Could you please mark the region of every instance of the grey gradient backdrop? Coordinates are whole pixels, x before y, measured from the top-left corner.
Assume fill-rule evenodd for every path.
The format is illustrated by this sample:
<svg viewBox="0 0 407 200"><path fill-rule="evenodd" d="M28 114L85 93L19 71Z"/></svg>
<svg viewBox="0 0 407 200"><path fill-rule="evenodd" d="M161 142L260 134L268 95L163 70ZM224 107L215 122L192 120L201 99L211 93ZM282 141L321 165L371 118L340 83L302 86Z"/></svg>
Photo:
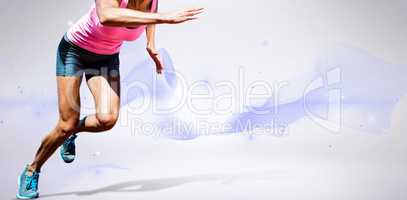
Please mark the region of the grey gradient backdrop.
<svg viewBox="0 0 407 200"><path fill-rule="evenodd" d="M406 153L407 149L406 122L407 100L404 96L396 103L391 116L391 125L385 133L377 134L348 128L335 135L306 119L298 121L290 127L289 135L283 137L267 136L252 138L241 134L203 137L188 141L179 141L130 133L127 126L116 126L109 134L83 135L78 142L79 159L67 167L55 154L44 167L40 181L40 188L43 199L243 199L407 199ZM157 31L157 45L169 51L176 69L190 81L207 80L214 82L225 80L237 80L238 66L244 66L248 82L257 80L276 81L293 80L313 70L316 60L325 53L341 45L362 50L372 56L392 65L407 66L407 1L403 0L264 0L246 1L160 0L160 11L169 11L180 8L198 5L206 8L205 14L197 21L181 25L161 25ZM57 117L57 107L52 107L48 113L38 113L31 102L40 102L48 96L56 96L55 71L55 56L58 43L65 31L90 8L92 1L50 1L15 0L2 2L1 12L0 51L2 75L0 89L0 113L1 199L13 199L17 189L16 180L24 165L30 161L41 139L55 124ZM143 37L133 44L142 49L145 41ZM147 58L145 53L135 54L134 59Z"/></svg>

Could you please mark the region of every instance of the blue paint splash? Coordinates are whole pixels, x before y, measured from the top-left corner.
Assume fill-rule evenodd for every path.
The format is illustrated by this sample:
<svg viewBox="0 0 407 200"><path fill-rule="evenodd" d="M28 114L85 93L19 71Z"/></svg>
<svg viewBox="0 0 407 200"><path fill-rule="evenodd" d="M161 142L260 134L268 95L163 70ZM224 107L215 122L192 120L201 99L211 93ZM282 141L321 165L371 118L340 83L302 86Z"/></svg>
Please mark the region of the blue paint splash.
<svg viewBox="0 0 407 200"><path fill-rule="evenodd" d="M304 93L294 101L283 103L275 103L275 97L271 97L264 105L257 107L250 107L250 111L236 114L226 123L231 123L231 133L249 131L256 127L266 126L275 123L286 126L305 117L312 118L318 118L329 123L328 117L331 106L338 106L340 109L335 113L340 119L334 125L354 128L363 131L370 132L381 133L390 127L391 114L395 106L403 95L407 94L407 79L404 77L407 71L407 66L395 65L385 62L359 49L343 47L331 52L317 63L315 71L311 77L309 82L302 86ZM338 93L336 100L331 101L331 90ZM360 117L356 119L352 117L356 112ZM299 87L294 81L293 87ZM251 124L251 126L242 126L242 124Z"/></svg>
<svg viewBox="0 0 407 200"><path fill-rule="evenodd" d="M289 85L283 90L288 92L279 94L278 99L285 99L280 102L276 100L276 96L272 96L261 106L250 106L246 112L236 113L223 123L231 125L229 129L221 133L217 132L206 134L192 128L188 128L189 124L175 116L164 115L156 117L156 121L164 137L177 140L185 140L194 139L203 135L237 133L252 130L257 127L276 127L280 129L305 118L330 122L331 107L340 105L341 125L364 131L381 133L390 127L392 111L403 95L407 94L407 79L404 77L407 71L407 66L388 63L362 50L348 47L342 47L325 54L315 65L315 70L298 80L291 80ZM130 85L136 82L141 83L147 88L147 93L141 93L137 90L131 90L126 94L128 98L122 98L121 106L123 106L146 95L164 101L172 96L177 87L176 82L176 72L170 56L165 49L161 49L160 53L166 69L163 75L157 76L154 63L149 57L135 55L143 55L144 49L136 45L132 46L128 45L123 48L121 55L121 69L122 85ZM30 111L42 119L58 116L55 110L57 106L56 94L49 95L17 97L13 99L1 99L0 105L8 112L21 106L30 107ZM332 91L338 91L340 99L332 100ZM169 127L172 121L177 121L175 127ZM360 117L356 119L352 117L355 113ZM18 86L17 90L22 92L22 87ZM251 126L245 126L248 122Z"/></svg>
<svg viewBox="0 0 407 200"><path fill-rule="evenodd" d="M161 57L165 69L162 75L157 75L155 68L155 63L149 58L140 62L141 63L133 64L135 62L124 56L120 58L125 61L122 61L122 67L127 68L126 73L122 75L121 85L125 90L124 95L121 99L121 105L123 106L139 98L147 98L151 97L157 100L164 99L171 96L176 87L176 75L172 60L168 52L164 49L160 49L159 53Z"/></svg>

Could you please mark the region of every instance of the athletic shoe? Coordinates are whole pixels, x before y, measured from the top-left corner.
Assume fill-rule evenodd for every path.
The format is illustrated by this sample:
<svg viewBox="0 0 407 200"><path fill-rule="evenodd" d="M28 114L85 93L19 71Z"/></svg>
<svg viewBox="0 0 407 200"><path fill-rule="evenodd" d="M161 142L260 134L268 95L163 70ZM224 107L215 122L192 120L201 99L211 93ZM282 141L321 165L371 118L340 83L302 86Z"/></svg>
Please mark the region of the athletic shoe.
<svg viewBox="0 0 407 200"><path fill-rule="evenodd" d="M65 163L70 163L74 161L76 153L75 150L75 140L77 137L77 135L75 134L73 135L72 135L67 139L66 139L61 147L60 152L60 154Z"/></svg>
<svg viewBox="0 0 407 200"><path fill-rule="evenodd" d="M15 196L19 199L34 199L39 197L38 189L39 173L40 172L33 172L31 176L29 176L27 175L28 171L28 166L27 166L22 173L18 178L18 194Z"/></svg>

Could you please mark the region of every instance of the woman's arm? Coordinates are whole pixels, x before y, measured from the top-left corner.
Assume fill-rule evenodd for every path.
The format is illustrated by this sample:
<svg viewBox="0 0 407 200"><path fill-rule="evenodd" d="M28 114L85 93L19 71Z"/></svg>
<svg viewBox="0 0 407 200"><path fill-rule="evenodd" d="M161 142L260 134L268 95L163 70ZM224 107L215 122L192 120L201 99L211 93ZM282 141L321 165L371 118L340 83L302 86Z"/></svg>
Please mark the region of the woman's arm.
<svg viewBox="0 0 407 200"><path fill-rule="evenodd" d="M146 26L146 31L147 45L147 49L155 50L155 28L156 30L155 24L150 24ZM157 0L156 6L155 7L155 11L154 9L153 13L158 13L158 0ZM151 3L151 7L154 6L152 5L154 0L152 0Z"/></svg>
<svg viewBox="0 0 407 200"><path fill-rule="evenodd" d="M147 48L154 49L155 49L155 29L156 29L155 25L147 25L146 28L147 47Z"/></svg>
<svg viewBox="0 0 407 200"><path fill-rule="evenodd" d="M161 74L164 66L163 65L161 58L158 51L156 50L155 43L155 24L151 24L146 26L146 31L147 45L146 49L150 56L152 58L156 65L156 69L157 73ZM156 8L154 12L157 13L158 9L158 4L157 2Z"/></svg>
<svg viewBox="0 0 407 200"><path fill-rule="evenodd" d="M155 25L147 25L146 30L147 45L146 49L150 56L154 62L156 66L156 70L158 74L161 74L164 67L160 56L155 46Z"/></svg>
<svg viewBox="0 0 407 200"><path fill-rule="evenodd" d="M185 9L180 11L169 13L155 13L143 12L135 10L124 8L120 8L120 0L96 0L96 11L99 18L100 23L104 25L111 26L118 26L133 27L143 25L156 24L169 23L171 24L180 23L191 20L196 19L196 15L200 14L202 12L202 8Z"/></svg>

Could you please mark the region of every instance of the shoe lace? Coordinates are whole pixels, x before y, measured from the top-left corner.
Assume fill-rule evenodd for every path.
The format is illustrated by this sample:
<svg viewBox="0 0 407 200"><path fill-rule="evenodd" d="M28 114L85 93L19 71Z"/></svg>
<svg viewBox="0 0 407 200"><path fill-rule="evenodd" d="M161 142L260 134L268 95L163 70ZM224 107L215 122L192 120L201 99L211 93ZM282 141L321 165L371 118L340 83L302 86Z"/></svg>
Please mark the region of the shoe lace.
<svg viewBox="0 0 407 200"><path fill-rule="evenodd" d="M77 136L75 135L70 136L64 143L65 148L66 146L66 152L70 153L72 153L70 154L75 153L75 145L74 140L75 140Z"/></svg>
<svg viewBox="0 0 407 200"><path fill-rule="evenodd" d="M29 190L37 191L38 187L39 174L36 172L32 172L34 173L30 176L26 176L26 180L27 186L26 184L26 189Z"/></svg>

